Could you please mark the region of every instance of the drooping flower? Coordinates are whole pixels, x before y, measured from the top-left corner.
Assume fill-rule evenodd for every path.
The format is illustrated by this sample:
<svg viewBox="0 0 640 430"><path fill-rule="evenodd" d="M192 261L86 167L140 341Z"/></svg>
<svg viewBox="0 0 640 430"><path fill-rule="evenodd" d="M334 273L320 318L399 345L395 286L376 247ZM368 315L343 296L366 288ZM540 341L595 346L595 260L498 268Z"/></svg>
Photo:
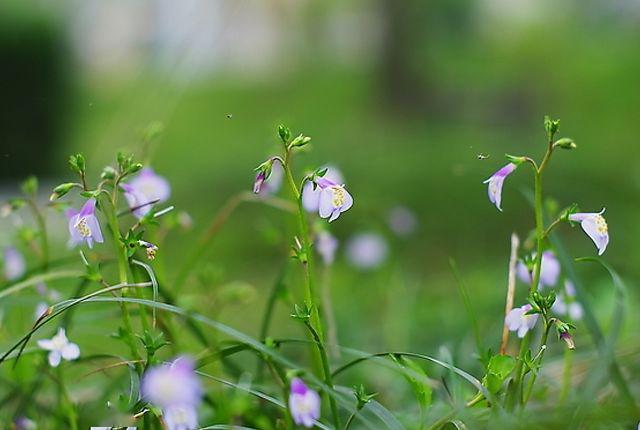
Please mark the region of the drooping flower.
<svg viewBox="0 0 640 430"><path fill-rule="evenodd" d="M338 241L330 232L323 230L317 234L315 245L317 251L321 257L325 265L331 265L335 258L335 254L338 247Z"/></svg>
<svg viewBox="0 0 640 430"><path fill-rule="evenodd" d="M575 344L573 338L569 332L562 332L560 335L560 339L564 341L569 349L574 351L575 347Z"/></svg>
<svg viewBox="0 0 640 430"><path fill-rule="evenodd" d="M416 231L418 225L418 221L415 214L410 210L403 206L396 206L389 211L388 222L390 228L398 237L407 237Z"/></svg>
<svg viewBox="0 0 640 430"><path fill-rule="evenodd" d="M341 213L350 209L353 204L353 198L343 185L327 177L328 169L323 177L315 177L312 182L307 182L303 188L302 197L303 206L308 210L313 209L317 210L321 218L328 218L330 222L334 221Z"/></svg>
<svg viewBox="0 0 640 430"><path fill-rule="evenodd" d="M525 314L533 308L529 303L521 307L512 309L505 318L505 323L510 331L516 331L519 338L523 338L529 330L533 329L538 319L538 314L529 315Z"/></svg>
<svg viewBox="0 0 640 430"><path fill-rule="evenodd" d="M564 292L557 295L556 300L552 306L552 311L559 315L568 315L572 320L576 321L582 319L584 311L582 306L576 299L575 287L570 280L565 280Z"/></svg>
<svg viewBox="0 0 640 430"><path fill-rule="evenodd" d="M509 163L494 173L491 177L484 181L486 185L488 182L488 195L491 202L496 206L498 210L502 211L501 205L501 201L502 189L504 181L508 175L512 173L517 167L517 165L513 163Z"/></svg>
<svg viewBox="0 0 640 430"><path fill-rule="evenodd" d="M559 262L552 251L544 251L542 255L540 278L538 287L542 288L546 286L553 286L557 284L560 273L561 267ZM527 267L522 261L518 261L516 269L516 273L519 279L526 284L530 285L532 281L532 276Z"/></svg>
<svg viewBox="0 0 640 430"><path fill-rule="evenodd" d="M146 250L147 258L150 260L154 260L156 257L158 249L158 246L152 243L143 240L139 240L138 245Z"/></svg>
<svg viewBox="0 0 640 430"><path fill-rule="evenodd" d="M309 428L313 427L314 423L320 416L320 398L317 392L307 387L305 383L299 378L295 378L291 381L289 401L289 408L293 419L296 424Z"/></svg>
<svg viewBox="0 0 640 430"><path fill-rule="evenodd" d="M144 167L139 174L127 183L121 183L120 185L123 191L129 207L133 212L136 217L141 218L151 210L154 204L168 200L171 193L171 189L167 180L163 177L156 174L150 167Z"/></svg>
<svg viewBox="0 0 640 430"><path fill-rule="evenodd" d="M197 409L202 396L201 386L194 369L194 362L188 357L179 357L171 363L154 367L148 370L143 376L141 386L141 392L144 399L150 403L162 409L164 420L168 430L191 430L197 428Z"/></svg>
<svg viewBox="0 0 640 430"><path fill-rule="evenodd" d="M576 213L569 215L569 220L580 223L583 230L592 240L598 249L598 255L602 255L605 251L609 242L608 227L606 221L602 215L606 209L602 209L599 213Z"/></svg>
<svg viewBox="0 0 640 430"><path fill-rule="evenodd" d="M14 420L14 426L15 430L35 430L38 428L37 427L36 423L32 420L26 417L22 416Z"/></svg>
<svg viewBox="0 0 640 430"><path fill-rule="evenodd" d="M67 210L68 224L69 230L71 237L71 244L75 246L84 240L91 249L94 241L100 243L104 241L98 220L95 214L96 200L93 198L88 199L79 212L72 209Z"/></svg>
<svg viewBox="0 0 640 430"><path fill-rule="evenodd" d="M319 211L321 188L316 186L315 188L312 182L305 182L302 192L302 203L304 208L309 212L315 212ZM326 174L322 177L336 184L341 184L345 182L340 171L334 167L326 167Z"/></svg>
<svg viewBox="0 0 640 430"><path fill-rule="evenodd" d="M388 247L387 243L383 237L376 233L368 232L370 233L362 233L355 236L350 239L346 246L346 256L348 261L356 267L362 269L366 270L375 268L379 266L386 260L388 253Z"/></svg>
<svg viewBox="0 0 640 430"><path fill-rule="evenodd" d="M59 328L57 334L51 339L39 340L37 343L40 348L50 351L48 357L49 364L53 367L57 367L60 363L62 358L68 361L77 359L80 355L80 350L77 344L69 342L66 336L65 329L63 328Z"/></svg>
<svg viewBox="0 0 640 430"><path fill-rule="evenodd" d="M12 246L7 246L4 251L4 274L6 279L10 281L17 279L23 276L26 270L26 264L25 260L23 256L16 248Z"/></svg>
<svg viewBox="0 0 640 430"><path fill-rule="evenodd" d="M280 188L284 175L284 170L280 161L276 158L270 160L270 165L267 170L263 169L259 170L254 181L253 192L257 194L266 195L275 194Z"/></svg>

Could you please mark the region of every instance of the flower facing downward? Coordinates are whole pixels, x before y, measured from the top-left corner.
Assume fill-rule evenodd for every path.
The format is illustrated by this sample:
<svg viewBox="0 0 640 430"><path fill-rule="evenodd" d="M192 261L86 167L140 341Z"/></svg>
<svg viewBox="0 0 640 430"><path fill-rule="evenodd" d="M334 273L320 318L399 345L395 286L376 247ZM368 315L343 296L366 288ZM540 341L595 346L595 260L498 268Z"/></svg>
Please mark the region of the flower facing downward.
<svg viewBox="0 0 640 430"><path fill-rule="evenodd" d="M71 237L71 244L75 246L84 240L91 249L94 241L100 243L104 241L97 217L95 216L96 200L91 197L84 205L79 212L72 209L67 210L68 224L69 230Z"/></svg>
<svg viewBox="0 0 640 430"><path fill-rule="evenodd" d="M556 285L560 274L560 264L552 251L546 251L542 253L540 279L538 288ZM519 279L523 282L530 285L532 282L531 274L525 264L521 261L519 261L516 268L516 272Z"/></svg>
<svg viewBox="0 0 640 430"><path fill-rule="evenodd" d="M119 184L123 191L129 207L137 218L141 218L150 211L152 207L155 203L164 202L170 197L171 189L167 180L163 177L156 174L151 168L147 167L141 170L137 176L127 183Z"/></svg>
<svg viewBox="0 0 640 430"><path fill-rule="evenodd" d="M284 176L284 171L280 161L276 158L272 158L266 162L268 165L263 164L264 168L258 170L254 181L253 190L255 194L267 195L274 194L279 190Z"/></svg>
<svg viewBox="0 0 640 430"><path fill-rule="evenodd" d="M299 378L295 378L291 381L289 401L289 408L294 422L298 425L302 425L305 427L310 428L314 425L314 421L320 417L320 398L318 393L308 388L304 382Z"/></svg>
<svg viewBox="0 0 640 430"><path fill-rule="evenodd" d="M338 247L338 240L332 235L327 231L323 231L318 232L315 244L317 251L321 257L324 264L328 266L332 264L335 258L335 254Z"/></svg>
<svg viewBox="0 0 640 430"><path fill-rule="evenodd" d="M533 308L529 303L521 307L512 309L507 315L505 319L505 323L510 331L517 331L517 335L519 338L523 338L529 330L533 329L538 319L538 314L529 315L525 314Z"/></svg>
<svg viewBox="0 0 640 430"><path fill-rule="evenodd" d="M315 180L318 189L320 189L318 212L321 218L328 218L330 223L331 222L338 218L341 213L350 209L353 204L353 198L344 186L322 177Z"/></svg>
<svg viewBox="0 0 640 430"><path fill-rule="evenodd" d="M143 376L141 386L141 392L144 399L150 403L162 409L164 420L168 430L191 430L197 428L197 408L203 395L200 383L194 370L194 364L192 360L186 357L179 357L171 363L154 367L148 370Z"/></svg>
<svg viewBox="0 0 640 430"><path fill-rule="evenodd" d="M77 359L80 355L80 350L77 344L69 342L66 336L65 329L63 328L59 328L57 333L51 340L39 340L37 343L40 348L50 351L48 357L49 364L53 367L57 367L60 363L62 358L68 361Z"/></svg>
<svg viewBox="0 0 640 430"><path fill-rule="evenodd" d="M608 227L606 221L602 215L606 209L602 209L602 211L598 213L575 213L568 216L569 220L580 223L582 228L588 236L592 239L598 250L598 255L602 255L605 251L609 242Z"/></svg>
<svg viewBox="0 0 640 430"><path fill-rule="evenodd" d="M17 279L23 276L26 270L26 265L23 255L14 247L10 246L5 248L4 253L4 270L5 278L10 281Z"/></svg>
<svg viewBox="0 0 640 430"><path fill-rule="evenodd" d="M314 186L313 182L307 181L304 185L302 191L302 204L306 211L311 212L316 212L319 210L320 200L320 195L322 190L319 186ZM343 176L339 170L333 167L327 167L326 173L322 178L326 179L334 183L339 184L344 182Z"/></svg>
<svg viewBox="0 0 640 430"><path fill-rule="evenodd" d="M504 181L508 175L512 173L517 167L517 165L513 163L509 163L494 173L491 177L484 181L485 184L488 183L488 192L489 200L496 206L498 210L502 211L501 204L501 199L502 189Z"/></svg>

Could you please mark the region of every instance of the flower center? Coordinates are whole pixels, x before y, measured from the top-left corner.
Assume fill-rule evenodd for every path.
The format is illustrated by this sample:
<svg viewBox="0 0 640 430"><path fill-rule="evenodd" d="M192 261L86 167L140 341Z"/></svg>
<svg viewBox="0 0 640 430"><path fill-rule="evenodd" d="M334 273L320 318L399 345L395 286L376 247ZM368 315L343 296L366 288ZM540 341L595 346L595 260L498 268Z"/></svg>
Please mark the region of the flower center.
<svg viewBox="0 0 640 430"><path fill-rule="evenodd" d="M335 208L340 207L344 205L346 198L346 193L345 189L341 186L337 185L335 185L331 187L333 192L333 196L332 203Z"/></svg>
<svg viewBox="0 0 640 430"><path fill-rule="evenodd" d="M595 217L595 221L596 227L598 232L603 235L608 233L608 227L606 222L604 218L600 215L596 215Z"/></svg>
<svg viewBox="0 0 640 430"><path fill-rule="evenodd" d="M92 234L91 230L88 225L86 217L81 217L83 218L79 218L74 227L80 234L82 236L86 238L91 236Z"/></svg>

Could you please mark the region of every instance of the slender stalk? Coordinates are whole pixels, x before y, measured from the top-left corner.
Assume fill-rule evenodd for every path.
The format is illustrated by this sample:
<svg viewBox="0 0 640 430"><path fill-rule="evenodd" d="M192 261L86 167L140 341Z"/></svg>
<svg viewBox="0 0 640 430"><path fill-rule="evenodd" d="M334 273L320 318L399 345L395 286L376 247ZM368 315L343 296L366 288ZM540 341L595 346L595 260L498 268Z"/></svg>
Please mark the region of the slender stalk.
<svg viewBox="0 0 640 430"><path fill-rule="evenodd" d="M547 348L547 341L549 332L552 326L546 318L545 315L545 329L542 337L540 349L538 353L538 363L541 363L545 352ZM524 407L528 401L531 395L537 376L538 372L534 372L529 379L527 388L526 393L522 399L522 406Z"/></svg>
<svg viewBox="0 0 640 430"><path fill-rule="evenodd" d="M349 417L345 425L344 430L348 430L350 428L351 424L354 420L354 419L357 414L357 412L353 412Z"/></svg>
<svg viewBox="0 0 640 430"><path fill-rule="evenodd" d="M457 411L454 409L439 419L430 426L429 426L427 430L436 430L440 428L446 424L450 421L455 417ZM479 392L476 396L465 404L465 409L473 406L484 400L485 396L480 393Z"/></svg>
<svg viewBox="0 0 640 430"><path fill-rule="evenodd" d="M567 348L564 353L564 362L563 371L562 386L559 398L560 404L566 402L571 387L573 356L573 351Z"/></svg>
<svg viewBox="0 0 640 430"><path fill-rule="evenodd" d="M318 307L316 303L316 291L313 273L313 255L305 210L302 204L301 194L295 182L291 168L291 150L286 148L283 166L287 180L297 204L297 216L300 239L302 241L303 253L305 256L305 261L303 262L305 282L305 300L311 310L311 321L306 323L315 341L322 365L326 385L333 389L332 377L327 354L324 344L323 328ZM340 429L340 423L338 409L335 399L327 393L334 421L334 425L336 429Z"/></svg>
<svg viewBox="0 0 640 430"><path fill-rule="evenodd" d="M508 285L507 294L505 305L505 318L513 308L516 282L516 268L519 243L519 238L514 232L511 237L511 253L509 263ZM503 326L503 330L500 348L500 354L505 354L509 336L509 329L505 322Z"/></svg>

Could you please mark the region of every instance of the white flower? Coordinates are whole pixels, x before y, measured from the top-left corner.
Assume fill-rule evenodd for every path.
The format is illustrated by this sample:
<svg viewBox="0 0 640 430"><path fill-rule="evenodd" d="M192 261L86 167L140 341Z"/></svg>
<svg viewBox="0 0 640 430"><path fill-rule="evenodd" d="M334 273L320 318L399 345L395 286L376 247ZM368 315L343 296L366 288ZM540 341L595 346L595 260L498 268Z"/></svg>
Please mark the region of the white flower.
<svg viewBox="0 0 640 430"><path fill-rule="evenodd" d="M62 358L69 361L77 359L80 355L80 350L77 344L69 342L66 336L65 329L63 328L59 328L57 333L51 340L39 340L37 343L42 349L50 351L48 357L49 364L53 367L57 367L60 363Z"/></svg>
<svg viewBox="0 0 640 430"><path fill-rule="evenodd" d="M510 331L517 331L518 338L523 338L529 330L533 329L538 319L538 314L529 315L525 314L533 308L529 303L521 307L512 309L505 318L505 323Z"/></svg>
<svg viewBox="0 0 640 430"><path fill-rule="evenodd" d="M608 225L602 215L606 209L602 209L599 213L576 213L569 215L569 221L580 222L582 228L588 236L592 239L598 250L598 255L602 255L605 251L609 242Z"/></svg>

